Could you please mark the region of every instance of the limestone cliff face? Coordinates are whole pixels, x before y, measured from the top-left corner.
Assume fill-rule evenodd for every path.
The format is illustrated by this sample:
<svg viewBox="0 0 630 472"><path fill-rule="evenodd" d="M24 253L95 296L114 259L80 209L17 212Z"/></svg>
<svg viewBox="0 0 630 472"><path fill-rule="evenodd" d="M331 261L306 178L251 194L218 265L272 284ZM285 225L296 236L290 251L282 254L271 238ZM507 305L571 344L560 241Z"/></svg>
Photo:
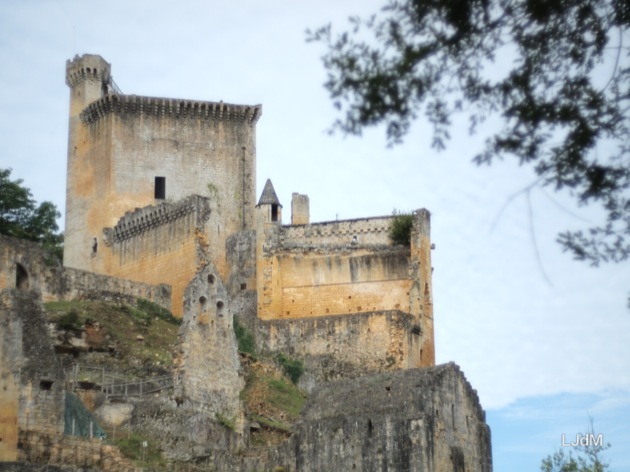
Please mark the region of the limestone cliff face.
<svg viewBox="0 0 630 472"><path fill-rule="evenodd" d="M492 472L490 432L476 394L457 366L450 363L431 368L415 369L379 374L327 384L313 392L303 413L303 417L286 447L278 452L275 462L286 470L304 472L328 470L391 471Z"/></svg>

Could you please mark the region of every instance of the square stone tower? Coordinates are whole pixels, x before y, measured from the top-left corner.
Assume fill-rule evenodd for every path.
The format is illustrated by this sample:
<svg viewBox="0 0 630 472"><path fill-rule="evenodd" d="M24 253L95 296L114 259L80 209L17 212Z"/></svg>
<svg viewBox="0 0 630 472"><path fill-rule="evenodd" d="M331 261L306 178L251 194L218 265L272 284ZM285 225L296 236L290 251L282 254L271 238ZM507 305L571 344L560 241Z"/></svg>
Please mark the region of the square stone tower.
<svg viewBox="0 0 630 472"><path fill-rule="evenodd" d="M173 303L176 312L181 302L176 284L185 285L193 276L198 262L194 257L195 249L190 244L194 237L204 242L204 249L212 258L222 276L226 276L225 239L236 231L253 228L255 197L255 126L262 110L260 105L250 106L208 102L123 95L116 88L111 78L111 66L101 56L85 54L66 63L66 82L71 91L67 172L66 220L64 265L80 269L151 283L169 283L174 286ZM194 224L173 226L173 222L185 213L190 214L190 204L179 204L192 195L203 197L204 215L198 214ZM183 265L181 251L188 251L190 270L177 270L173 264ZM156 211L140 215L139 209L155 206ZM153 231L158 225L163 228L160 237ZM117 240L107 239L106 234L117 235ZM108 233L107 228L118 229Z"/></svg>

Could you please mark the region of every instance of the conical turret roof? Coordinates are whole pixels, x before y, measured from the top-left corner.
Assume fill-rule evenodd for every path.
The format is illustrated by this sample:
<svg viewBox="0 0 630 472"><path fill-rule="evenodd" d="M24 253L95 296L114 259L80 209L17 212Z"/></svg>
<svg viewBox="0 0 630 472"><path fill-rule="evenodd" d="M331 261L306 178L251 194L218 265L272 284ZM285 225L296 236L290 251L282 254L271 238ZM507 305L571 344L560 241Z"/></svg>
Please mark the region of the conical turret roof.
<svg viewBox="0 0 630 472"><path fill-rule="evenodd" d="M270 179L267 180L257 205L258 206L265 204L276 205L282 207L277 196L274 188L272 183Z"/></svg>

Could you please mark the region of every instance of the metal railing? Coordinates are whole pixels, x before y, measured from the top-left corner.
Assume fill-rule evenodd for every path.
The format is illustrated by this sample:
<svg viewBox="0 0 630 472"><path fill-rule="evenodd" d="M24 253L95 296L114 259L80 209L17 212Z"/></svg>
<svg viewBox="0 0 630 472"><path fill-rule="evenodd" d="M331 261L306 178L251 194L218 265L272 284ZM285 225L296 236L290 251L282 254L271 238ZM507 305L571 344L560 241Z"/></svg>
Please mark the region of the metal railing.
<svg viewBox="0 0 630 472"><path fill-rule="evenodd" d="M84 365L85 364L74 364L65 370L66 382L66 388L69 390L75 390L82 387L85 388L88 384L92 384L109 398L114 396L118 397L139 396L150 394L169 388L173 388L173 375L168 375L143 379L134 379L106 371L105 367Z"/></svg>
<svg viewBox="0 0 630 472"><path fill-rule="evenodd" d="M115 82L112 76L110 79L109 85L112 90L115 94L122 95L123 95L123 93Z"/></svg>

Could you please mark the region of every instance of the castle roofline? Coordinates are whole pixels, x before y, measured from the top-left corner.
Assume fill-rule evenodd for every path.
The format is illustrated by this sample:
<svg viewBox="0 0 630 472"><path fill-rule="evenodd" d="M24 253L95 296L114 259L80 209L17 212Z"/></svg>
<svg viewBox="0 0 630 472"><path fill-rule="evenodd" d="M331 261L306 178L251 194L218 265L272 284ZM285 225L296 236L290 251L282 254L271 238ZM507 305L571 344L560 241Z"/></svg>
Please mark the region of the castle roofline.
<svg viewBox="0 0 630 472"><path fill-rule="evenodd" d="M258 202L257 207L264 204L277 205L282 208L272 183L270 179L267 179L265 186L263 190L260 198Z"/></svg>
<svg viewBox="0 0 630 472"><path fill-rule="evenodd" d="M91 103L81 112L80 117L84 124L90 124L109 114L160 116L165 116L177 118L184 117L213 121L226 121L247 123L251 125L255 124L262 114L262 105L242 105L228 104L221 102L213 102L179 99L175 99L129 95L110 94Z"/></svg>

